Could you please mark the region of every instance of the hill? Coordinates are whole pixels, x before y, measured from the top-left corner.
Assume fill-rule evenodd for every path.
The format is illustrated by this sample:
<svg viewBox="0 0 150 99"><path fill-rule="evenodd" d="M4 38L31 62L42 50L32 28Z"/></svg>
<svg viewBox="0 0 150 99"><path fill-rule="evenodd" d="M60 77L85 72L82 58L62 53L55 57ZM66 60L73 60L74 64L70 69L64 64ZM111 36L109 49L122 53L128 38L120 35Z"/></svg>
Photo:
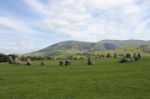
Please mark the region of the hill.
<svg viewBox="0 0 150 99"><path fill-rule="evenodd" d="M52 45L38 51L26 54L27 55L40 56L38 55L43 56L58 56L66 54L70 54L81 53L91 51L102 51L106 50L108 51L117 50L119 49L128 51L129 50L138 50L148 53L150 52L150 41L136 40L101 40L103 41L95 42L89 42L73 41L63 41Z"/></svg>

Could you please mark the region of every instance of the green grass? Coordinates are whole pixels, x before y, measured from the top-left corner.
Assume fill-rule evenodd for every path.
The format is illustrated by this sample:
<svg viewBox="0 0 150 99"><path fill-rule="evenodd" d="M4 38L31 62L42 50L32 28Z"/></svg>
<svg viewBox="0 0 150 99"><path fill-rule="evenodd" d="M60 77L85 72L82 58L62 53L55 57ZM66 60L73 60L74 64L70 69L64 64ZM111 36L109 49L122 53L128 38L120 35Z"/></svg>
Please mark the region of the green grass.
<svg viewBox="0 0 150 99"><path fill-rule="evenodd" d="M86 60L81 60L73 61L72 66L67 66L69 67L64 66L60 67L57 61L46 61L47 66L41 66L39 62L34 62L32 66L18 65L10 65L7 63L0 63L0 99L150 99L150 57L144 57L141 61L129 63L122 64L118 63L118 59L99 59L95 60L95 65L90 66L86 65Z"/></svg>

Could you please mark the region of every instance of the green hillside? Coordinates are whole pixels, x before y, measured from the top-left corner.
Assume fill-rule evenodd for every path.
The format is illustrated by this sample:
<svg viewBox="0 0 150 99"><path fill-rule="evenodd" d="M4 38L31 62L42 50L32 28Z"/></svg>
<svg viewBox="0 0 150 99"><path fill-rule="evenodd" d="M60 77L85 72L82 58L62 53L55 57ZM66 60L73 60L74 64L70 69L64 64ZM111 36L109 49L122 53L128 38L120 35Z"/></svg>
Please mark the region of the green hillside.
<svg viewBox="0 0 150 99"><path fill-rule="evenodd" d="M102 52L100 53L104 52L108 53L109 52L116 52L120 53L131 52L131 53L138 52L147 53L145 54L150 53L150 41L136 40L101 40L103 41L95 42L89 42L73 41L65 41L54 44L38 51L26 54L26 55L41 56L59 56L67 54L73 54L87 52L91 51L94 52Z"/></svg>

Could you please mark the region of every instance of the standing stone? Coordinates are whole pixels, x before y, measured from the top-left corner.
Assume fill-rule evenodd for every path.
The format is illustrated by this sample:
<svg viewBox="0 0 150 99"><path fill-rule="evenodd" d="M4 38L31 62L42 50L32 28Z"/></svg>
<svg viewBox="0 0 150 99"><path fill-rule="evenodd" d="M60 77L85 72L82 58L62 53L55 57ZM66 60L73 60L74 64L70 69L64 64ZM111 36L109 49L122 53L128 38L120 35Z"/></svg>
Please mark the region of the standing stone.
<svg viewBox="0 0 150 99"><path fill-rule="evenodd" d="M111 57L109 52L107 55L107 58L110 58Z"/></svg>
<svg viewBox="0 0 150 99"><path fill-rule="evenodd" d="M45 64L42 60L41 63L42 66L45 65Z"/></svg>
<svg viewBox="0 0 150 99"><path fill-rule="evenodd" d="M114 53L114 58L117 58L117 53Z"/></svg>
<svg viewBox="0 0 150 99"><path fill-rule="evenodd" d="M136 53L134 53L133 56L133 58L136 57Z"/></svg>
<svg viewBox="0 0 150 99"><path fill-rule="evenodd" d="M119 63L125 63L126 62L126 58L121 58L119 61Z"/></svg>
<svg viewBox="0 0 150 99"><path fill-rule="evenodd" d="M142 54L138 53L138 58L141 59L141 55Z"/></svg>
<svg viewBox="0 0 150 99"><path fill-rule="evenodd" d="M66 66L71 65L71 61L67 59L65 62L65 64Z"/></svg>
<svg viewBox="0 0 150 99"><path fill-rule="evenodd" d="M65 65L64 64L64 62L63 61L59 61L59 66Z"/></svg>
<svg viewBox="0 0 150 99"><path fill-rule="evenodd" d="M31 65L32 63L31 59L29 58L27 58L27 65Z"/></svg>
<svg viewBox="0 0 150 99"><path fill-rule="evenodd" d="M11 56L9 56L8 59L9 64L13 64L13 60Z"/></svg>
<svg viewBox="0 0 150 99"><path fill-rule="evenodd" d="M102 55L101 54L101 58L104 58L106 56Z"/></svg>
<svg viewBox="0 0 150 99"><path fill-rule="evenodd" d="M88 65L93 65L94 64L91 54L89 54L88 59Z"/></svg>
<svg viewBox="0 0 150 99"><path fill-rule="evenodd" d="M22 64L22 63L18 57L17 56L14 60L14 64Z"/></svg>
<svg viewBox="0 0 150 99"><path fill-rule="evenodd" d="M126 56L126 58L131 58L131 54L129 53L127 53Z"/></svg>

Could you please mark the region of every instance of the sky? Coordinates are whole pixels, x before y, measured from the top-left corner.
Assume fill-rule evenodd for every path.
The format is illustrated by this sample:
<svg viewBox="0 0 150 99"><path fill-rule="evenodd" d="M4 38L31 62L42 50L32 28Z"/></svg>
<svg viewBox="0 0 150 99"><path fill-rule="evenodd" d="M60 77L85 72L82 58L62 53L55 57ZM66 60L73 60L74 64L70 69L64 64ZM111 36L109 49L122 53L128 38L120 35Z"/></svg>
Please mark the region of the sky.
<svg viewBox="0 0 150 99"><path fill-rule="evenodd" d="M150 40L150 0L0 0L0 53L10 54L11 53L20 53L18 54L26 53L38 50L58 42L68 40L89 41L93 42L108 39L126 40L129 39Z"/></svg>

